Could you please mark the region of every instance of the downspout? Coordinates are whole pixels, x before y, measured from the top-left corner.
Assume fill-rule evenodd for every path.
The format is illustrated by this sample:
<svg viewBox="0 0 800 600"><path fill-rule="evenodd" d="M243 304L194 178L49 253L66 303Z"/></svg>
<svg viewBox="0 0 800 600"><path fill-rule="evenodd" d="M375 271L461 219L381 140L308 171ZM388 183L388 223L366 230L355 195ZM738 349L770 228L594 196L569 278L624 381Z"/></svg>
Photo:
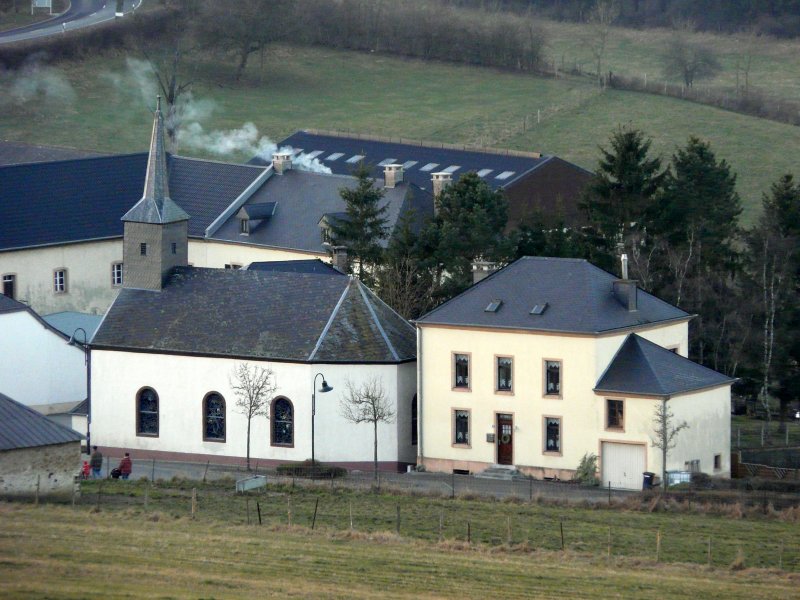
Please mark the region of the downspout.
<svg viewBox="0 0 800 600"><path fill-rule="evenodd" d="M423 388L422 349L422 328L417 324L417 417L417 441L418 445L417 464L420 467L423 463L424 454L423 449L423 396L422 392Z"/></svg>

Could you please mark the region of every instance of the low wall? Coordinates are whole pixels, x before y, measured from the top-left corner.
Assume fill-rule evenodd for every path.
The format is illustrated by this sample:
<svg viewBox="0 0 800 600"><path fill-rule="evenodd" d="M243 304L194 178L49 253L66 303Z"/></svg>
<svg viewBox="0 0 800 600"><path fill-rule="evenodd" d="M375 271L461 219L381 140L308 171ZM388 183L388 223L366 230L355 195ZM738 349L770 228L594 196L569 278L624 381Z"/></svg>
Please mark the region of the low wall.
<svg viewBox="0 0 800 600"><path fill-rule="evenodd" d="M34 496L38 493L42 497L54 496L71 497L75 483L75 476L79 474L81 465L80 442L76 441L64 444L0 451L0 496Z"/></svg>

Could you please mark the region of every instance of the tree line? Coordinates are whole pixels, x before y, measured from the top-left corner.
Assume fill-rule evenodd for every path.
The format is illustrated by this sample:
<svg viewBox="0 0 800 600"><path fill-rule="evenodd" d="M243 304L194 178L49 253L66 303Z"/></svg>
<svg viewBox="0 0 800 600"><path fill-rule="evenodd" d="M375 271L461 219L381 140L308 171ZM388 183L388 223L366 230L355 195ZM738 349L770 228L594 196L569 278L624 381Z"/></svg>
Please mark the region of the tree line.
<svg viewBox="0 0 800 600"><path fill-rule="evenodd" d="M437 210L419 229L414 227L415 215L405 215L391 232L387 230L382 188L376 188L365 165L356 173L359 183L355 190L342 190L348 216L332 226L334 243L348 246L355 270L398 312L411 320L466 289L472 282L471 263L478 258L503 264L525 255L583 258L609 271L617 272L620 254L628 254L631 274L641 288L695 315L690 324L690 358L738 379L736 391L759 399L768 419L772 419L772 400L778 399L781 423L791 401L800 397L800 249L800 183L787 173L763 193L761 216L756 224L746 229L740 224L741 204L736 188L736 175L725 160L718 159L709 143L692 136L666 163L650 153L651 140L640 130L622 126L611 135L607 146L601 147L597 168L579 203L589 225L560 222L553 226L553 215L533 215L509 232L507 225L508 203L502 191L493 189L473 172L462 176L435 199Z"/></svg>

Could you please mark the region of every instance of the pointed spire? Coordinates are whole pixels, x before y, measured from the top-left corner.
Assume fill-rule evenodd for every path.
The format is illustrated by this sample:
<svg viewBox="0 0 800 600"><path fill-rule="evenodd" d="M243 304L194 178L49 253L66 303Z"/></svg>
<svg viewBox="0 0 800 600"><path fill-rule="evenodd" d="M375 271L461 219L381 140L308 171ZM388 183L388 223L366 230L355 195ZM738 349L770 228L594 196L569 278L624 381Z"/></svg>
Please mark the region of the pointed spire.
<svg viewBox="0 0 800 600"><path fill-rule="evenodd" d="M189 215L170 199L169 194L166 148L162 113L161 108L161 98L159 94L155 112L146 173L143 197L135 206L122 217L122 221L130 221L150 223L169 223L188 219Z"/></svg>

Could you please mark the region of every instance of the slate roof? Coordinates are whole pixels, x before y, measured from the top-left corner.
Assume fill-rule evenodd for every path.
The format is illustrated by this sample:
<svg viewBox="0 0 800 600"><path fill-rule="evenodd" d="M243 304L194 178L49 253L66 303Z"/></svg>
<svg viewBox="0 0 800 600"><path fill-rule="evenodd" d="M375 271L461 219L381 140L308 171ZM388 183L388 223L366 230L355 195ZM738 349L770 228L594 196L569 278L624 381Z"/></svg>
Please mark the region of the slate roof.
<svg viewBox="0 0 800 600"><path fill-rule="evenodd" d="M523 257L500 270L418 319L419 324L440 324L572 333L597 333L665 321L689 319L690 315L646 292L638 289L638 310L630 312L613 294L613 282L618 280L615 276L581 259ZM541 315L530 314L534 306L547 302L548 307ZM487 306L495 300L503 301L496 312L486 312Z"/></svg>
<svg viewBox="0 0 800 600"><path fill-rule="evenodd" d="M626 339L597 383L594 391L604 393L634 394L664 397L734 383L734 379L698 364L635 334L631 334Z"/></svg>
<svg viewBox="0 0 800 600"><path fill-rule="evenodd" d="M0 167L0 250L123 236L123 223L120 219L143 195L148 153L132 154ZM170 196L191 217L188 224L190 237L203 237L207 226L221 213L263 172L263 168L168 156Z"/></svg>
<svg viewBox="0 0 800 600"><path fill-rule="evenodd" d="M312 259L310 260L297 260L275 261L254 262L246 267L247 270L270 271L291 272L313 274L325 274L346 276L327 263L319 259Z"/></svg>
<svg viewBox="0 0 800 600"><path fill-rule="evenodd" d="M156 352L301 362L370 363L397 363L415 359L416 340L414 327L387 307L357 279L336 274L316 274L274 271L210 269L191 267L179 267L173 270L161 292L122 288L90 344L97 349L138 350Z"/></svg>
<svg viewBox="0 0 800 600"><path fill-rule="evenodd" d="M42 317L46 322L67 336L71 336L80 328L84 330L87 336L86 342L91 338L102 320L102 315L98 315L69 311L54 313ZM83 342L82 336L79 333L76 341Z"/></svg>
<svg viewBox="0 0 800 600"><path fill-rule="evenodd" d="M7 296L0 294L0 313L18 312L19 311L29 310L28 306L17 301Z"/></svg>
<svg viewBox="0 0 800 600"><path fill-rule="evenodd" d="M493 152L486 150L462 149L419 143L380 141L363 137L349 137L302 131L298 131L278 144L281 149L288 146L296 150L302 149L303 154L316 153L314 157L335 174L351 175L359 162L347 162L352 156L365 156L365 164L372 166L372 177L383 178L383 167L378 164L390 159L392 163L404 164L404 179L427 191L431 191L431 173L444 171L451 167L460 167L451 174L454 182L462 174L472 171L478 172L487 171L482 177L494 189L509 186L526 174L550 160L550 156L535 158L533 154L520 156L516 153ZM250 164L269 164L270 158L255 157ZM421 169L431 165L437 165L426 170ZM508 176L499 179L504 173Z"/></svg>
<svg viewBox="0 0 800 600"><path fill-rule="evenodd" d="M52 421L32 409L27 407L0 393L0 451L77 442L85 437L77 432Z"/></svg>
<svg viewBox="0 0 800 600"><path fill-rule="evenodd" d="M102 156L102 153L84 151L70 148L53 147L36 145L18 142L4 141L0 141L0 165L10 165L53 161Z"/></svg>
<svg viewBox="0 0 800 600"><path fill-rule="evenodd" d="M327 252L327 247L323 245L319 223L324 214L343 213L346 204L338 192L343 188L355 188L358 180L351 176L334 175L291 169L280 175L274 174L246 201L244 207L271 202L277 203L274 212L270 218L251 225L249 235L241 235L239 220L235 214L230 217L209 237L216 239L320 253ZM416 220L414 225L419 228L424 218L433 214L433 199L431 195L413 185L403 184L386 190L383 204L389 208L385 216L388 229L392 231L402 214L413 209ZM376 181L375 186L383 186L383 179Z"/></svg>

